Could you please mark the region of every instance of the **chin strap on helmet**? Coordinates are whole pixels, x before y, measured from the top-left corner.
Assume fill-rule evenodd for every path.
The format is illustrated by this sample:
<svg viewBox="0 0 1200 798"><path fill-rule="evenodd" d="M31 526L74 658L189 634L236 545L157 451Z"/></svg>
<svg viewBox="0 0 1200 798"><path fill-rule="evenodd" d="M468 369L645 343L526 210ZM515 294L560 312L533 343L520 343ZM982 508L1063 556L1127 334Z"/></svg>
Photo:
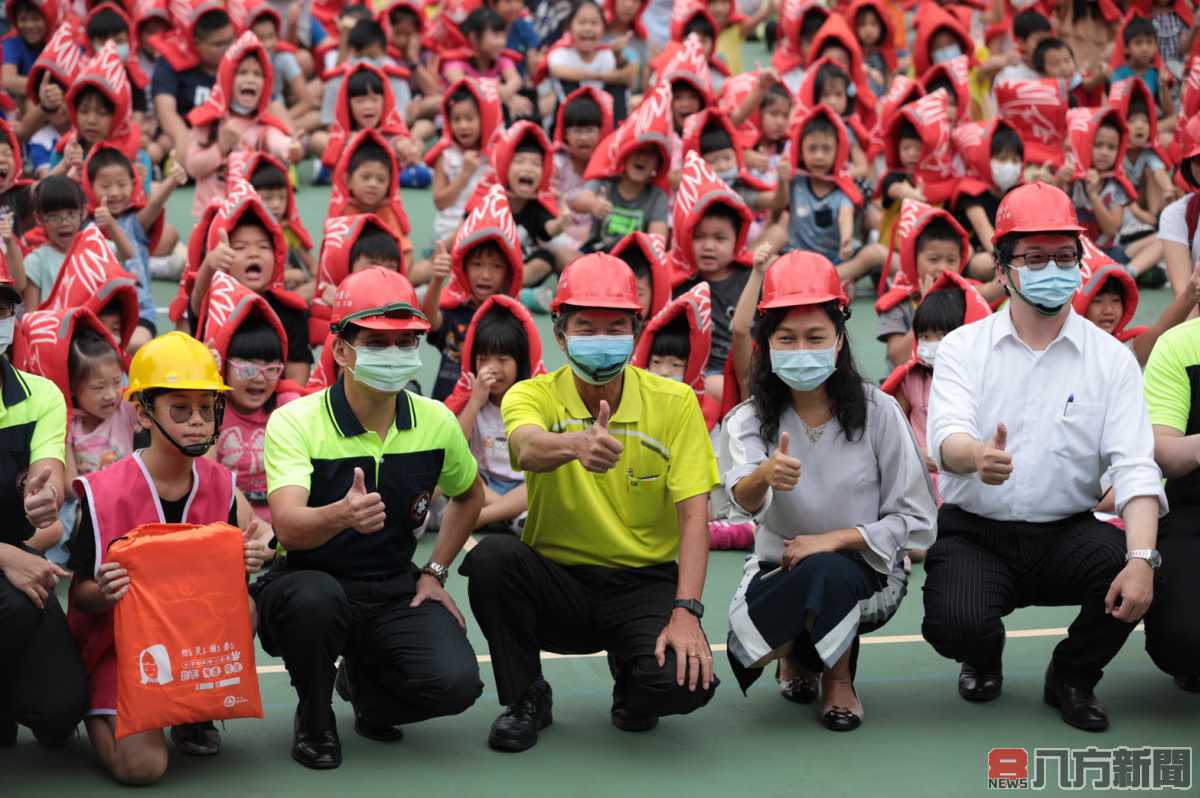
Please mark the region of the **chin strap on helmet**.
<svg viewBox="0 0 1200 798"><path fill-rule="evenodd" d="M144 393L139 396L142 406L147 415L158 430L176 449L186 456L196 458L204 456L217 441L219 434L225 407L225 396L217 395L214 404L214 429L212 435L205 441L201 443L186 445L181 444L163 427L154 414L153 405L154 395Z"/></svg>

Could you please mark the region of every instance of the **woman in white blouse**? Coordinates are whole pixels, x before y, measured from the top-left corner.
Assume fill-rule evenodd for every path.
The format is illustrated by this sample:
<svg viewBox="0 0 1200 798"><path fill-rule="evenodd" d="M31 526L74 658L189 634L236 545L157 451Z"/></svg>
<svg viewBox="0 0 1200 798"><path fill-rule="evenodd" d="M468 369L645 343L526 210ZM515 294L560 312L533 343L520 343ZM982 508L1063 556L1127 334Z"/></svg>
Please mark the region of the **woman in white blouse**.
<svg viewBox="0 0 1200 798"><path fill-rule="evenodd" d="M847 300L834 267L822 256L794 251L767 268L753 336L757 346L750 379L751 398L733 410L726 421L731 466L722 477L728 496L757 521L756 544L730 608L729 658L744 691L768 662L784 657L807 671L813 685L806 699L816 699L817 673L824 696L820 719L831 730L846 731L859 727L864 713L853 683L860 632L876 629L892 617L906 591L905 553L910 545L929 546L934 540L936 510L927 471L904 415L895 401L858 375L846 333Z"/></svg>

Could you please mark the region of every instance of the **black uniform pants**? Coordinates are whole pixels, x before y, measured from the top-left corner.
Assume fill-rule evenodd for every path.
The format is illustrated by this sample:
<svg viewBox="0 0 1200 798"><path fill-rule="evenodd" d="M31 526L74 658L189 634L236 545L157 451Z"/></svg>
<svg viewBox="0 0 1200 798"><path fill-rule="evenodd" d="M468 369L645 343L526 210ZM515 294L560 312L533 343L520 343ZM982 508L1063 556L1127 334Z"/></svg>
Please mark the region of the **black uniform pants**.
<svg viewBox="0 0 1200 798"><path fill-rule="evenodd" d="M1182 677L1200 676L1200 562L1200 506L1174 508L1159 523L1158 546L1164 562L1156 575L1153 602L1145 618L1146 650L1159 668L1170 675Z"/></svg>
<svg viewBox="0 0 1200 798"><path fill-rule="evenodd" d="M332 727L331 701L336 673L335 659L343 654L350 675L355 713L370 722L395 725L461 713L473 704L482 691L476 656L461 627L442 604L428 600L415 608L410 607L415 584L411 574L380 582L342 581L322 571L295 569L282 568L255 591L259 621L258 631L266 652L282 657L298 695L301 724L310 732Z"/></svg>
<svg viewBox="0 0 1200 798"><path fill-rule="evenodd" d="M29 598L0 575L0 720L14 721L31 729L40 740L55 741L66 738L82 718L88 706L87 677L78 648L69 631L64 613L55 594L51 591L43 609L38 609Z"/></svg>
<svg viewBox="0 0 1200 798"><path fill-rule="evenodd" d="M952 505L943 505L939 513L938 541L928 551L925 568L923 636L942 656L990 670L1000 665L1005 636L1002 618L1018 607L1080 605L1080 611L1068 629L1068 636L1056 646L1052 659L1056 676L1066 683L1090 689L1100 680L1105 665L1116 655L1135 626L1105 613L1104 598L1112 582L1125 565L1125 533L1087 513L1048 523L1001 522L974 515Z"/></svg>
<svg viewBox="0 0 1200 798"><path fill-rule="evenodd" d="M715 676L709 690L676 685L675 653L668 648L664 667L658 667L654 647L672 612L679 570L674 563L642 568L610 568L586 566L563 566L552 562L513 536L496 535L487 537L467 555L459 572L468 577L471 608L487 639L501 705L512 705L541 676L540 649L569 655L608 651L615 659L614 701L641 715L663 716L689 713L710 701L718 683Z"/></svg>

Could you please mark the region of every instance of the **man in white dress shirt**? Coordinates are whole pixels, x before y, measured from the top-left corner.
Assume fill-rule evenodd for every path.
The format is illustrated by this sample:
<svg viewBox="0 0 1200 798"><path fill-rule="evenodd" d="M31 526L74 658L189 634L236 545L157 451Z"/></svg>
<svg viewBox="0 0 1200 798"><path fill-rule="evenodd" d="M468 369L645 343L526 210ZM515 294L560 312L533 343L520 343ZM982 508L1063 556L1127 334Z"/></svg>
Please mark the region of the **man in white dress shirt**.
<svg viewBox="0 0 1200 798"><path fill-rule="evenodd" d="M939 347L928 412L928 452L943 474L938 540L927 554L923 635L939 653L962 663L958 692L969 701L989 701L999 696L1002 682L1003 617L1018 607L1080 605L1080 612L1054 652L1045 677L1044 701L1060 710L1065 723L1093 732L1108 728L1107 712L1094 696L1094 687L1152 601L1154 570L1162 560L1155 549L1158 516L1167 510L1138 365L1128 348L1072 311L1070 300L1079 283L1080 229L1071 200L1057 188L1036 182L1011 191L999 206L994 238L997 273L1011 298L1005 310L949 333ZM1091 511L1101 497L1101 477L1107 471L1126 532L1096 520Z"/></svg>

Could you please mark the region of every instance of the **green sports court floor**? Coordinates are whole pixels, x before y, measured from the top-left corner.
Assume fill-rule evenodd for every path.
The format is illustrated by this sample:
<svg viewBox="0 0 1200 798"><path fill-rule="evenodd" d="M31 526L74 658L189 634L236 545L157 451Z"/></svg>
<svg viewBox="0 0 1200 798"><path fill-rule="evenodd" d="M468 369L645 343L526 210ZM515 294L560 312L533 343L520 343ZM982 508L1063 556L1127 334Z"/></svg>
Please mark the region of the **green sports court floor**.
<svg viewBox="0 0 1200 798"><path fill-rule="evenodd" d="M407 727L404 741L386 746L354 735L350 706L334 698L345 759L340 770L314 773L292 762L289 754L295 697L280 661L257 653L266 719L230 721L223 732L224 750L216 759L200 760L172 754L168 774L153 790L159 795L247 798L262 796L338 798L353 796L831 796L898 795L971 796L988 794L986 761L990 748L1200 747L1200 696L1181 692L1147 659L1142 632L1134 632L1097 691L1112 713L1110 731L1096 736L1067 727L1041 700L1043 672L1051 652L1074 613L1069 609L1020 610L1009 618L1003 698L989 705L971 705L956 693L957 664L939 657L920 637L922 570L916 566L905 603L889 625L863 641L857 684L867 715L862 729L841 735L826 731L817 721L818 706L797 706L780 699L768 673L743 698L725 660L726 611L740 574L743 553L713 552L703 599L709 611L704 626L716 650L716 670L723 683L710 705L690 716L667 718L650 734L623 734L608 723L611 683L604 655L544 658L544 674L555 690L555 721L534 749L517 755L495 753L485 746L489 726L499 710L485 643L469 612L464 580L455 574L447 587L468 616L468 633L479 657L485 691L477 705L461 715ZM42 749L24 729L15 748L0 751L0 796L108 795L123 792L99 768L84 735L59 752ZM850 322L852 343L864 374L873 380L884 376L883 347L874 340L875 314L861 291ZM430 243L433 212L429 191L404 193L418 251ZM300 210L311 232L319 236L330 191L306 186L300 192ZM168 205L169 218L186 236L194 224L190 190L179 192ZM1167 305L1167 291L1146 291L1135 321L1149 322ZM538 318L551 370L564 363L545 316ZM431 386L438 353L426 347L421 383ZM158 283L154 293L162 308L176 288ZM432 548L426 539L415 558L422 563Z"/></svg>

